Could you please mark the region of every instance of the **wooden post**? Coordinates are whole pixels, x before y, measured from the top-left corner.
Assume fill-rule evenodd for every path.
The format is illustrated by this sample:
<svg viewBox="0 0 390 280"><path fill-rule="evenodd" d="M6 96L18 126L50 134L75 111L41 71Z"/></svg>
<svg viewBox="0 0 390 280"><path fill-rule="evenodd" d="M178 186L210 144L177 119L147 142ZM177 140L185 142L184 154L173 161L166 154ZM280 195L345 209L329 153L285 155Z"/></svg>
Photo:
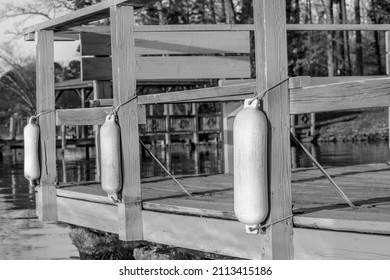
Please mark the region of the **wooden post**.
<svg viewBox="0 0 390 280"><path fill-rule="evenodd" d="M228 115L234 111L241 106L241 102L226 102L222 104L222 119L223 135L222 140L223 138L223 151L224 173L226 174L233 174L233 129L234 117L228 118Z"/></svg>
<svg viewBox="0 0 390 280"><path fill-rule="evenodd" d="M385 42L386 60L386 75L390 76L390 31L386 31L385 34ZM389 128L388 143L390 149L390 106L388 109L388 126Z"/></svg>
<svg viewBox="0 0 390 280"><path fill-rule="evenodd" d="M14 113L10 118L10 138L11 140L15 140L16 138L16 118Z"/></svg>
<svg viewBox="0 0 390 280"><path fill-rule="evenodd" d="M107 81L93 81L93 89L94 99L103 99L112 98L111 82ZM96 165L96 173L95 180L100 182L101 167L100 163L101 159L100 140L100 126L98 125L94 125L95 143Z"/></svg>
<svg viewBox="0 0 390 280"><path fill-rule="evenodd" d="M195 145L199 144L199 126L198 121L199 123L198 108L198 103L192 103L192 113L194 117L194 127L193 138L193 142Z"/></svg>
<svg viewBox="0 0 390 280"><path fill-rule="evenodd" d="M57 221L57 215L56 184L57 183L56 164L56 157L55 112L39 116L40 136L40 159L41 173L40 184L37 191L37 215L41 221ZM37 112L41 112L55 109L55 103L54 66L54 54L53 31L42 30L36 32L36 62L37 82L36 86L37 94Z"/></svg>
<svg viewBox="0 0 390 280"><path fill-rule="evenodd" d="M314 140L315 130L316 122L315 113L311 113L310 116L310 136L312 137L312 141Z"/></svg>
<svg viewBox="0 0 390 280"><path fill-rule="evenodd" d="M285 83L268 92L263 101L263 107L269 122L268 172L270 212L266 223L282 219L292 214L291 176L290 161L290 149L289 104L288 85ZM253 2L255 34L257 91L259 92L276 84L288 76L287 61L287 46L285 4L285 0L258 0ZM293 249L293 239L292 218L288 218L267 228L264 233L260 234L261 252L262 259L290 259L294 258Z"/></svg>
<svg viewBox="0 0 390 280"><path fill-rule="evenodd" d="M123 179L122 202L118 204L118 216L119 238L126 241L137 240L143 240L141 197L140 167L138 120L138 112L137 101L136 99L121 108L118 112L119 125L121 130L122 160L122 175ZM117 5L110 8L111 32L113 84L113 97L115 106L127 101L136 94L136 80L135 76L136 68L135 53L134 30L134 8L131 6L123 6Z"/></svg>
<svg viewBox="0 0 390 280"><path fill-rule="evenodd" d="M171 108L172 106L169 104L164 104L164 113L166 118L165 119L166 126L165 141L165 145L168 146L171 144L170 133L170 126L171 128L170 121L170 115L172 111Z"/></svg>
<svg viewBox="0 0 390 280"><path fill-rule="evenodd" d="M61 127L61 145L62 153L64 154L66 147L66 127L67 126L63 125Z"/></svg>

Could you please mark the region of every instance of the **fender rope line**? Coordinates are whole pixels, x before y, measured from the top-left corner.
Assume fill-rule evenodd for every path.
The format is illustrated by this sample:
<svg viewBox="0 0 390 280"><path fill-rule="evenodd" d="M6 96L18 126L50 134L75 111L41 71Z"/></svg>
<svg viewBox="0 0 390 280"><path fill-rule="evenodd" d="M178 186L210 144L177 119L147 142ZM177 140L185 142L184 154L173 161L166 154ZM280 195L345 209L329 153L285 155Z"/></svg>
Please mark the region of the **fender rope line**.
<svg viewBox="0 0 390 280"><path fill-rule="evenodd" d="M176 183L188 196L192 196L178 180L174 177L162 163L158 160L156 156L155 156L149 151L145 145L142 140L139 139L140 144L143 146L143 147L148 153L161 167Z"/></svg>
<svg viewBox="0 0 390 280"><path fill-rule="evenodd" d="M273 222L268 223L264 225L260 225L256 227L250 227L249 230L251 231L255 231L255 230L267 228L273 225L288 219L293 217L293 214L292 214L290 215L289 215L283 218L277 220Z"/></svg>
<svg viewBox="0 0 390 280"><path fill-rule="evenodd" d="M256 90L254 94L255 95L251 100L250 98L249 104L251 104L255 99L262 100L264 98L265 94L269 92L271 90L284 83L289 80L290 77L288 77L283 80L282 80L276 84L264 90L257 94Z"/></svg>
<svg viewBox="0 0 390 280"><path fill-rule="evenodd" d="M50 113L56 111L56 109L52 109L52 110L43 111L38 114L35 115L31 117L31 118L35 120L36 119L40 117L42 115Z"/></svg>
<svg viewBox="0 0 390 280"><path fill-rule="evenodd" d="M290 136L294 143L298 145L309 158L320 170L324 175L330 182L338 192L342 198L346 201L349 206L353 208L357 208L346 195L342 190L331 177L325 170L310 153L304 146L290 130Z"/></svg>
<svg viewBox="0 0 390 280"><path fill-rule="evenodd" d="M120 104L116 107L113 107L113 109L111 113L109 114L109 118L113 117L111 116L115 114L116 114L119 109L126 104L132 101L138 97L139 96L135 95L128 100Z"/></svg>

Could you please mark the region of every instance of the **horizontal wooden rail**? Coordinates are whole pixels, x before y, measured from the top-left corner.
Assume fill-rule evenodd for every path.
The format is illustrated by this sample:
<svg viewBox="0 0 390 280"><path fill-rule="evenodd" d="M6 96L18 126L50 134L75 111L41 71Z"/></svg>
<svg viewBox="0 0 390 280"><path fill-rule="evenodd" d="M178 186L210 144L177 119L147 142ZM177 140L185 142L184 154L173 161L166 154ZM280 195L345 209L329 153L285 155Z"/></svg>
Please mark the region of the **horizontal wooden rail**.
<svg viewBox="0 0 390 280"><path fill-rule="evenodd" d="M249 83L236 85L223 86L206 88L174 92L157 94L146 95L138 96L138 104L143 105L149 104L168 103L200 102L207 102L211 100L215 101L222 100L226 101L230 96L234 100L241 95L251 94L253 96L256 87L254 82Z"/></svg>
<svg viewBox="0 0 390 280"><path fill-rule="evenodd" d="M63 16L47 21L40 23L24 29L23 32L25 34L32 33L36 31L45 29L48 30L64 29L94 21L105 18L109 17L109 7L117 5L130 5L136 8L140 8L149 4L158 1L156 0L106 0L101 2L85 8L78 10L72 12Z"/></svg>
<svg viewBox="0 0 390 280"><path fill-rule="evenodd" d="M234 31L236 32L222 31L218 32L214 31L201 32L197 31L191 32L135 32L135 51L136 55L169 54L211 54L234 53L250 53L250 40L248 31ZM111 55L111 36L108 34L99 34L92 32L80 32L81 56L107 56Z"/></svg>
<svg viewBox="0 0 390 280"><path fill-rule="evenodd" d="M135 32L184 32L219 31L250 31L254 30L254 26L250 24L202 24L198 25L147 25L135 26ZM390 24L287 24L287 31L390 31ZM101 34L110 35L110 26L91 26L69 27L76 24L72 24L70 25L64 25L61 29L62 31L55 32L55 40L60 41L79 40L79 32L91 32L97 34ZM24 30L26 41L34 41L35 36L33 32L36 30L32 27ZM37 29L45 29L45 25L42 24L42 28ZM61 26L60 25L56 27L59 31Z"/></svg>
<svg viewBox="0 0 390 280"><path fill-rule="evenodd" d="M200 79L239 78L249 78L251 74L250 63L250 59L248 55L243 56L160 56L136 57L136 78L142 80L171 79L169 80ZM84 57L81 62L82 80L112 80L112 61L110 57Z"/></svg>
<svg viewBox="0 0 390 280"><path fill-rule="evenodd" d="M332 111L376 107L386 107L390 106L390 78L378 78L359 81L344 82L326 85L304 87L302 88L290 89L290 114L297 114L313 112L319 112Z"/></svg>
<svg viewBox="0 0 390 280"><path fill-rule="evenodd" d="M56 110L56 126L67 125L102 125L104 122L107 115L112 112L112 107L98 107L96 108L88 108L72 109L68 109ZM139 124L146 124L146 112L144 106L138 106L138 120Z"/></svg>

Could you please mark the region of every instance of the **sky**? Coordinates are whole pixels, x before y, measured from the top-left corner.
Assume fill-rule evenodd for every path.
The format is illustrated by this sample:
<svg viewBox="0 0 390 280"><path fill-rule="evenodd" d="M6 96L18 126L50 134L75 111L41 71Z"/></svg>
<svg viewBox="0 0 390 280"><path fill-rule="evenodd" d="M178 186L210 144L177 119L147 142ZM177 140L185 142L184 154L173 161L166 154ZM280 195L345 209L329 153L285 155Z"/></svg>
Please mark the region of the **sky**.
<svg viewBox="0 0 390 280"><path fill-rule="evenodd" d="M0 19L0 50L3 45L3 43L11 41L12 43L11 45L15 47L16 54L22 56L31 54L35 56L35 42L27 42L22 38L17 38L16 39L14 35L6 34L10 31L14 30L16 26L20 25L21 28L23 28L36 24L45 20L43 17L37 17L24 23L22 18L5 20ZM75 59L79 59L79 55L76 51L79 42L55 42L55 61L63 64L67 64L70 60ZM23 3L32 2L32 0L0 0L0 7L8 2L18 2Z"/></svg>

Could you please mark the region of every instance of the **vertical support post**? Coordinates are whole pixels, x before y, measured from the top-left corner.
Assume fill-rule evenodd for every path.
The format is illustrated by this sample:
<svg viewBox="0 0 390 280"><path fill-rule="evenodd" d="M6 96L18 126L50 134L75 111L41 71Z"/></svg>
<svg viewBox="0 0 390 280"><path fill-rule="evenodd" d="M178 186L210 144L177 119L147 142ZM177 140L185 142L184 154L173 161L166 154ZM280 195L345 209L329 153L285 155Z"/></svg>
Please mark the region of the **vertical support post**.
<svg viewBox="0 0 390 280"><path fill-rule="evenodd" d="M170 126L171 128L170 121L170 117L171 111L172 113L171 106L168 104L164 104L164 113L166 118L165 119L166 128L165 139L165 144L166 146L171 144L170 133Z"/></svg>
<svg viewBox="0 0 390 280"><path fill-rule="evenodd" d="M96 99L103 99L112 98L111 82L107 81L93 81L93 98ZM98 125L94 125L95 143L96 165L96 174L95 179L96 181L100 181L101 167L100 162L101 164L101 155L100 134L100 126Z"/></svg>
<svg viewBox="0 0 390 280"><path fill-rule="evenodd" d="M192 103L192 113L194 117L194 127L193 138L193 142L195 145L199 144L199 126L198 121L199 123L198 108L198 103Z"/></svg>
<svg viewBox="0 0 390 280"><path fill-rule="evenodd" d="M118 117L121 130L122 174L123 181L122 196L122 202L118 204L118 216L119 238L126 241L137 240L142 240L143 236L141 194L139 143L137 99L127 104L118 111ZM136 80L135 76L136 68L135 53L134 30L134 8L131 6L125 6L115 5L110 8L111 32L112 58L113 82L113 97L115 106L127 101L136 94Z"/></svg>
<svg viewBox="0 0 390 280"><path fill-rule="evenodd" d="M16 118L14 113L10 118L10 138L11 140L15 140L16 138Z"/></svg>
<svg viewBox="0 0 390 280"><path fill-rule="evenodd" d="M311 113L310 116L310 135L314 141L315 130L316 122L315 113Z"/></svg>
<svg viewBox="0 0 390 280"><path fill-rule="evenodd" d="M285 82L268 93L263 101L263 108L269 121L268 158L268 171L270 212L267 222L273 222L291 215L292 210L290 154L290 147L289 100L288 87ZM255 31L256 69L256 80L258 93L286 78L288 74L287 61L287 46L285 4L285 0L253 0L253 6ZM294 258L293 249L293 240L292 217L267 228L260 236L261 255L262 259L290 259Z"/></svg>
<svg viewBox="0 0 390 280"><path fill-rule="evenodd" d="M235 110L241 106L241 102L223 102L222 105L222 116L223 138L222 136L223 142L223 151L224 173L227 174L233 174L233 127L234 119L233 117L229 118L228 115L235 111Z"/></svg>
<svg viewBox="0 0 390 280"><path fill-rule="evenodd" d="M64 154L66 147L66 127L67 126L63 125L61 127L61 145L62 153Z"/></svg>
<svg viewBox="0 0 390 280"><path fill-rule="evenodd" d="M386 61L386 75L389 76L390 76L390 31L386 31L385 34L385 43ZM390 106L388 109L388 126L389 128L388 143L390 149Z"/></svg>
<svg viewBox="0 0 390 280"><path fill-rule="evenodd" d="M85 108L86 96L85 89L83 89L85 88L81 89L81 108ZM81 138L83 139L87 138L87 126L82 126L81 129ZM87 148L88 150L88 147Z"/></svg>
<svg viewBox="0 0 390 280"><path fill-rule="evenodd" d="M56 160L55 113L51 112L40 116L39 120L40 132L40 161L41 173L40 184L37 190L37 215L41 221L57 221L57 215L56 184L57 179L56 168ZM37 112L41 112L55 109L55 104L54 65L54 50L53 31L42 30L36 32L36 40L37 44L36 51L36 66L37 80L36 84L37 94Z"/></svg>

